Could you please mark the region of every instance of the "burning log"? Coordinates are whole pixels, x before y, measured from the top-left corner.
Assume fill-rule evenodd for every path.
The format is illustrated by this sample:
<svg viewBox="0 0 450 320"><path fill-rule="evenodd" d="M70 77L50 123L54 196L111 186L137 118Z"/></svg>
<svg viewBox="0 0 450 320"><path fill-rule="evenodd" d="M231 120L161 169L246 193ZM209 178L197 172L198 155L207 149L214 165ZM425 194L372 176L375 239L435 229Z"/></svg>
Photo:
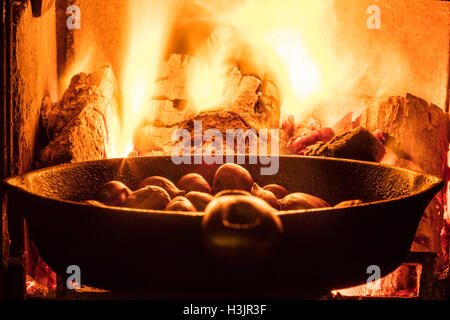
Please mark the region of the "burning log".
<svg viewBox="0 0 450 320"><path fill-rule="evenodd" d="M198 121L202 123L202 136L207 130L212 129L217 129L225 135L228 128L236 130L240 129L244 131L248 130L253 128L238 114L233 112L225 111L221 111L219 112L209 112L201 113L192 119L180 124L180 128L187 129L191 134L191 136L194 136L194 121ZM224 149L226 153L229 151L238 152L235 148L232 150L227 150L226 146L226 142L224 139L223 143ZM211 142L208 141L203 143L203 149L207 148ZM246 149L248 153L248 144L246 144Z"/></svg>
<svg viewBox="0 0 450 320"><path fill-rule="evenodd" d="M405 97L391 97L381 103L370 106L360 115L360 125L371 131L379 129L386 135L395 138L396 144L396 148L403 150L405 154L411 155L411 160L421 168L424 172L440 176L444 176L444 167L445 162L443 158L448 147L449 119L449 115L444 112L438 107L408 93ZM404 157L401 156L392 162L393 165L407 167Z"/></svg>
<svg viewBox="0 0 450 320"><path fill-rule="evenodd" d="M320 142L307 148L305 154L312 156L320 156L351 159L377 162L381 160L385 153L385 149L379 139L374 136L367 130L361 127L360 127L336 136L328 142Z"/></svg>
<svg viewBox="0 0 450 320"><path fill-rule="evenodd" d="M170 127L159 127L147 125L139 128L135 137L134 142L137 147L145 146L150 149L136 149L140 155L145 154L170 154L174 145L179 142L171 140L173 132L179 129L187 129L192 137L194 137L194 126L195 122L201 123L202 137L208 129L218 129L225 138L227 130L237 130L241 129L245 132L250 129L254 129L239 114L228 111L212 111L201 113L187 120ZM269 131L267 141L269 151L272 140ZM211 141L207 141L203 143L202 149L207 148ZM226 141L224 137L223 145L223 149L225 153L227 152ZM246 150L248 153L248 142L246 142ZM237 152L235 145L233 150L227 150ZM256 142L259 143L259 136Z"/></svg>
<svg viewBox="0 0 450 320"><path fill-rule="evenodd" d="M360 124L370 130L380 129L388 139L388 152L382 162L388 164L436 175L444 178L448 172L447 161L447 155L450 137L449 132L449 115L436 106L410 94L403 97L391 97L381 103L370 106L362 113L359 120ZM431 251L439 254L441 249L440 234L443 227L443 221L445 198L444 189L435 197L427 208L418 229L412 249L416 251ZM449 245L444 243L443 248Z"/></svg>
<svg viewBox="0 0 450 320"><path fill-rule="evenodd" d="M144 121L137 129L134 140L134 145L139 154L152 154L169 153L174 143L170 140L174 131L181 128L189 129L189 125L196 121L202 121L204 130L215 128L225 133L226 129L274 128L278 127L280 118L280 108L278 91L275 84L268 79L261 80L254 76L242 75L237 67L230 66L226 75L224 92L220 104L207 111L200 112L203 106L195 106L190 99L188 91L189 85L189 75L193 73L199 62L194 57L178 54L171 54L167 60L161 64L160 70L150 106L149 120Z"/></svg>
<svg viewBox="0 0 450 320"><path fill-rule="evenodd" d="M66 162L74 162L106 158L110 151L111 145L109 130L113 120L112 113L115 84L115 78L111 66L106 66L90 74L81 73L73 77L70 86L65 92L61 100L54 105L46 100L43 105L41 118L41 122L50 142L40 153L38 166L54 165Z"/></svg>
<svg viewBox="0 0 450 320"><path fill-rule="evenodd" d="M272 103L277 97L278 93L275 86L270 82L266 82L263 87L264 92L260 90L261 84L261 80L253 76L243 76L238 68L234 67L228 75L226 100L223 104L224 110L239 114L244 121L254 128L271 128L278 127L279 123L280 111L278 103Z"/></svg>
<svg viewBox="0 0 450 320"><path fill-rule="evenodd" d="M188 119L195 114L195 108L188 100L188 91L186 77L195 67L195 59L187 55L175 54L171 54L167 60L161 63L158 78L155 83L155 87L152 99L150 105L150 112L154 112L150 118L154 118L154 126L171 126L177 123Z"/></svg>
<svg viewBox="0 0 450 320"><path fill-rule="evenodd" d="M167 60L161 64L160 70L151 103L151 110L155 112L154 117L155 121L155 125L164 126L170 126L189 119L195 115L203 106L194 106L192 101L190 101L188 90L190 84L188 83L189 75L194 73L198 63L197 58L186 55L176 54L171 54ZM261 86L261 80L256 77L247 75L242 75L238 68L230 66L230 70L225 76L225 86L221 104L215 107L214 110L222 110L234 112L239 114L254 127L258 128L263 127L274 127L278 125L280 111L279 106L275 103L279 101L277 89L274 84L268 80L263 87L263 92L259 90Z"/></svg>

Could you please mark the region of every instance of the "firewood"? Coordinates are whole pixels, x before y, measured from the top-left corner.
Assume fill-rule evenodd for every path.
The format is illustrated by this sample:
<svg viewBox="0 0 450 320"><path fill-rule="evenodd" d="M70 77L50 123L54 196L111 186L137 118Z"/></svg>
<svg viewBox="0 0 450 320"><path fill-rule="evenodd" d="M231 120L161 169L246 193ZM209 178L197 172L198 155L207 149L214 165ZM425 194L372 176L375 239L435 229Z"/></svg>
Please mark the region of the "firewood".
<svg viewBox="0 0 450 320"><path fill-rule="evenodd" d="M232 150L227 150L226 142L227 136L227 130L236 130L241 129L244 133L248 130L254 129L256 133L256 141L257 145L264 142L268 153L272 152L272 144L277 144L277 148L285 144L286 137L282 135L276 137L271 135L270 130L267 130L267 137L258 136L258 130L249 125L239 114L229 111L210 111L208 112L203 112L188 120L181 122L176 125L167 127L155 126L150 123L140 126L136 132L134 140L135 148L139 155L157 155L170 154L174 146L180 142L171 140L173 132L179 129L185 129L189 131L192 143L194 136L194 121L201 122L202 130L202 137L205 132L210 129L217 129L222 133L223 145L223 150L225 154L239 152L235 143ZM202 145L202 150L205 151L211 143L211 141L204 141ZM249 140L245 139L245 152L249 153ZM193 146L190 153L194 153Z"/></svg>
<svg viewBox="0 0 450 320"><path fill-rule="evenodd" d="M142 125L136 130L133 141L137 154L141 156L146 155L165 155L170 154L173 147L174 147L175 143L171 140L173 132L180 128L176 125L167 127L161 126L155 126L150 123L147 123Z"/></svg>
<svg viewBox="0 0 450 320"><path fill-rule="evenodd" d="M438 107L408 93L405 97L391 97L382 102L368 107L361 115L360 125L371 131L378 129L387 134L395 139L397 147L412 157L412 161L418 165L424 172L440 176L444 174L444 161L443 156L448 148L449 132L449 115Z"/></svg>
<svg viewBox="0 0 450 320"><path fill-rule="evenodd" d="M278 91L275 84L268 79L263 82L257 77L249 75L243 75L237 67L230 65L229 70L224 76L225 85L220 104L212 107L209 111L214 110L222 110L234 112L240 114L242 118L256 128L277 127L279 123L280 109ZM161 63L159 74L156 83L149 112L155 112L151 116L160 125L170 126L182 121L188 120L194 116L198 111L202 111L203 106L194 106L189 96L189 78L195 70L199 62L197 58L179 54L171 54L167 60Z"/></svg>
<svg viewBox="0 0 450 320"><path fill-rule="evenodd" d="M43 105L41 122L45 127L50 143L40 152L38 166L54 165L66 162L73 162L100 159L105 158L109 152L111 147L109 128L112 122L112 101L115 89L115 80L111 66L106 66L90 74L81 73L73 77L70 85L59 102L52 106L48 102Z"/></svg>
<svg viewBox="0 0 450 320"><path fill-rule="evenodd" d="M81 111L77 116L68 123L57 137L47 146L41 151L40 160L45 166L55 165L67 162L74 162L101 159L106 158L106 145L108 141L108 135L103 116L94 110L93 106L88 106Z"/></svg>
<svg viewBox="0 0 450 320"><path fill-rule="evenodd" d="M360 127L336 136L327 143L320 142L309 147L306 152L306 155L353 159L358 160L378 162L383 157L385 150L381 142L367 130L364 128Z"/></svg>
<svg viewBox="0 0 450 320"><path fill-rule="evenodd" d="M136 133L134 141L135 147L139 154L154 154L154 151L161 151L163 150L170 154L173 147L177 142L171 140L173 131L180 129L186 129L190 132L191 140L194 136L194 120L202 123L202 135L209 129L217 129L222 132L224 140L226 138L225 134L227 129L241 129L245 131L251 127L237 114L233 112L223 111L217 112L213 111L201 113L190 119L179 123L177 125L168 127L160 127L151 125L141 126ZM207 143L203 145L206 147Z"/></svg>
<svg viewBox="0 0 450 320"><path fill-rule="evenodd" d="M347 113L341 118L341 119L332 126L333 131L337 134L340 134L349 130L353 129L353 121L352 123L353 112L351 111Z"/></svg>
<svg viewBox="0 0 450 320"><path fill-rule="evenodd" d="M437 106L407 93L405 97L391 97L380 103L369 106L361 115L360 124L370 130L378 129L395 139L395 148L408 155L407 159L397 152L390 157L386 157L383 162L392 165L436 175L444 178L447 173L447 155L450 137L450 116ZM427 208L423 216L416 235L416 239L411 250L420 251L431 251L439 254L441 250L440 232L443 226L443 221L445 198L445 190L441 190Z"/></svg>
<svg viewBox="0 0 450 320"><path fill-rule="evenodd" d="M115 88L116 82L111 66L107 65L90 74L81 73L74 76L71 81L69 88L65 91L61 100L57 102L47 116L47 126L46 128L48 137L51 141L55 136L59 134L63 127L78 115L86 106L90 105L98 112L102 115L107 115L111 109L110 101L112 100Z"/></svg>
<svg viewBox="0 0 450 320"><path fill-rule="evenodd" d="M161 62L149 108L148 118L154 120L156 126L171 126L188 119L194 115L196 111L193 105L188 99L188 93L186 77L195 67L196 60L191 56L178 54L171 54L167 60Z"/></svg>
<svg viewBox="0 0 450 320"><path fill-rule="evenodd" d="M280 119L280 102L276 85L268 79L261 80L255 76L243 75L237 67L231 65L225 76L225 86L221 103L209 110L201 110L201 106L194 106L190 98L188 90L189 85L187 81L199 62L197 58L186 55L176 54L171 54L167 60L161 63L151 102L149 106L148 120L141 123L136 132L134 140L135 147L139 154L147 154L163 150L168 151L173 145L171 138L171 133L179 128L184 128L194 121L202 121L204 130L215 128L225 133L226 129L271 128L278 127Z"/></svg>

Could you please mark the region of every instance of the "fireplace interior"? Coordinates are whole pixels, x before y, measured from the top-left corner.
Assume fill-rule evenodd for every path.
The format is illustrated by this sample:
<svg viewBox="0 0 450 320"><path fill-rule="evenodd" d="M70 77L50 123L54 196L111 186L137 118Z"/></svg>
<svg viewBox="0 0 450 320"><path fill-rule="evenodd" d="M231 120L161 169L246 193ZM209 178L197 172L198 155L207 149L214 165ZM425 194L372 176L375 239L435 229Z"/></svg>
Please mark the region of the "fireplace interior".
<svg viewBox="0 0 450 320"><path fill-rule="evenodd" d="M193 135L201 121L200 134L214 128L223 134L229 129L273 130L270 136L271 150L278 149L280 155L341 158L374 162L417 171L444 179L444 187L437 193L424 212L407 256L397 269L374 283L311 294L308 298L335 299L448 299L450 295L449 259L450 255L449 168L450 118L449 114L450 6L446 1L417 0L413 1L365 0L350 3L333 0L312 2L235 0L226 2L217 0L28 0L16 1L4 0L2 4L2 50L1 175L2 179L61 164L107 159L170 155L177 142L172 139L173 132L182 128ZM24 216L2 186L0 299L114 299L155 298L150 290L118 291L82 285L78 288L67 288L67 275L55 273L42 257ZM225 152L253 152L249 141L242 151L224 145ZM210 139L201 142L200 151L210 150L215 141Z"/></svg>

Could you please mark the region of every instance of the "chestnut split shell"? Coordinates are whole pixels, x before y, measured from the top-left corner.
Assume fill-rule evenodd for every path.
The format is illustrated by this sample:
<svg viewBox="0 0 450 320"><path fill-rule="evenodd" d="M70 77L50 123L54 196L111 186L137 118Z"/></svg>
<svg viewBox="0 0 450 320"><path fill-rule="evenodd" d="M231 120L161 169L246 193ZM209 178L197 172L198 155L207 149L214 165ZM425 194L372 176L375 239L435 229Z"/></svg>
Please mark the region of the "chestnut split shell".
<svg viewBox="0 0 450 320"><path fill-rule="evenodd" d="M253 195L258 197L265 201L275 209L279 210L280 208L280 204L278 198L270 191L266 190L262 188L256 183L254 183L252 187L251 192Z"/></svg>

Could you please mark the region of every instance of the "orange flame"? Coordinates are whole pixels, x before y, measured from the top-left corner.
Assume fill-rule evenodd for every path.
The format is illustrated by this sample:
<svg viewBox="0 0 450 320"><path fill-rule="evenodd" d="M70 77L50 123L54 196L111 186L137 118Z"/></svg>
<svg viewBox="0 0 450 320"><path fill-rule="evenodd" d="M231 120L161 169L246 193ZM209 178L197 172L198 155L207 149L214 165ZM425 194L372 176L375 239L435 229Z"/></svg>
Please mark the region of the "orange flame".
<svg viewBox="0 0 450 320"><path fill-rule="evenodd" d="M134 132L137 126L141 121L144 116L148 117L152 116L150 101L154 87L154 83L157 77L159 63L163 57L164 51L169 40L170 29L173 23L176 2L172 0L158 0L149 2L145 0L134 0L129 2L130 8L130 24L128 52L125 56L125 61L123 69L123 76L121 80L122 100L122 112L121 116L122 122L119 138L116 142L115 147L115 154L125 156L133 149L132 144Z"/></svg>
<svg viewBox="0 0 450 320"><path fill-rule="evenodd" d="M238 61L251 64L255 56L261 56L262 65L258 67L274 71L279 88L282 92L283 100L282 111L298 114L309 104L312 96L323 90L329 79L324 79L318 64L312 56L312 49L321 52L327 52L327 39L313 36L322 26L325 10L330 9L321 2L302 2L291 0L281 2L273 0L263 1L248 0L235 7L231 1L228 8L205 1L196 1L196 4L205 8L209 11L210 18L217 27L208 40L199 51L203 54L200 58L202 67L195 69L195 73L191 79L191 98L204 109L220 103L225 85L224 80L224 75L230 66L230 61ZM254 52L248 57L243 56L242 46L248 46ZM327 56L322 55L322 60L326 60L329 66L331 59Z"/></svg>
<svg viewBox="0 0 450 320"><path fill-rule="evenodd" d="M129 18L127 44L120 44L117 49L126 47L126 54L118 53L123 62L121 66L114 65L115 71L119 77L122 101L120 130L116 133L115 156L124 156L130 148L135 130L144 119L152 121L156 114L151 100L161 61L171 52L192 55L196 63L186 69L186 87L189 106L193 105L197 112L223 106L227 101L227 75L237 66L243 74L257 75L260 79L267 75L276 85L281 97L281 114L293 114L298 121L305 120L322 105L327 106L320 109L323 125L331 125L348 112L363 107L361 101L353 101L352 97L366 95L374 98L389 95L403 95L405 91L421 93L425 98L438 96L438 93L427 96L428 87L410 80L425 78L411 73L418 63L408 56L416 57L415 53L406 47L407 40L424 41L413 33L400 36L394 22L401 19L383 19L383 30L368 30L366 23L368 17L366 10L372 2L363 0L347 5L335 0L309 1L287 0L227 0L128 0ZM383 15L413 20L408 10L396 10L380 1ZM74 70L78 70L92 61L100 61L101 52L80 56L85 51L79 50L79 63ZM110 60L116 53L105 54L105 60ZM81 47L88 49L91 42ZM428 70L425 63L422 70ZM390 32L396 32L394 38ZM336 103L342 97L342 103Z"/></svg>

